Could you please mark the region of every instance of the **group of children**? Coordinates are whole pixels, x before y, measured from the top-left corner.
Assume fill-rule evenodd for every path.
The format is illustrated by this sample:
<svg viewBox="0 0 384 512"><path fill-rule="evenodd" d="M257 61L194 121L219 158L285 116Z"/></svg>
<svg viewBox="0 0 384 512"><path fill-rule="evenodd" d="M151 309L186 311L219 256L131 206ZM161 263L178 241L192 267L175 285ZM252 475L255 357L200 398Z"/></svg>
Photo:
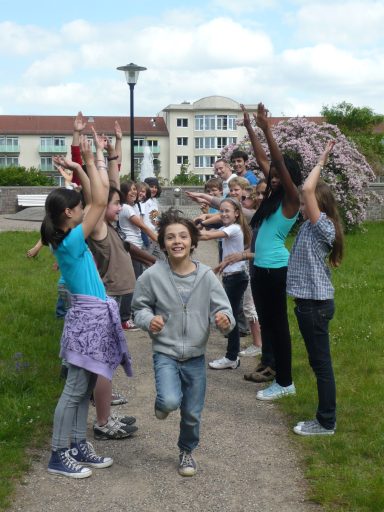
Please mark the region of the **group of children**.
<svg viewBox="0 0 384 512"><path fill-rule="evenodd" d="M210 329L215 328L228 336L226 355L208 363L213 370L238 368L239 355L254 355L261 352L261 362L248 380L273 383L255 394L258 400L272 400L296 393L291 373L291 342L288 322L286 293L295 297L295 312L317 380L319 404L315 419L299 422L293 432L302 435L334 434L336 426L336 394L329 344L328 324L334 313L333 292L326 256L334 267L341 262L343 238L335 200L328 186L320 180L321 169L326 164L334 143L330 141L299 192L301 177L299 164L281 153L272 135L264 105L259 104L255 118L267 141L270 153L269 159L251 125L249 116L244 109L244 124L249 134L258 165L265 178L253 187L241 176L228 180L229 194L223 199L220 179L209 180L207 194L189 193L193 200L210 206L211 210L192 221L172 209L159 216L157 204L153 205L154 214L142 215L137 206L138 196L154 200L159 186L153 181L153 195L149 197L147 188L131 182L120 185L118 167L121 151L95 132L96 159L85 136L81 136L82 120L78 115L74 125L79 127L78 147L87 171L77 162L56 158L57 165L75 172L81 183L85 209L78 191L61 188L49 193L46 204L46 214L41 230L42 244L50 245L71 296L71 307L66 314L60 352L68 367L67 379L55 412L51 455L48 472L78 478L90 476L90 467L103 468L113 464L112 458L98 456L86 438L87 413L91 394L102 404L94 430L101 438L115 428L125 431L127 426L110 416L106 404L110 403L112 374L120 363L131 376L131 362L124 335L121 315L133 313L136 326L148 331L152 341L156 389L155 416L162 421L171 412L180 408L179 473L183 476L193 476L198 468L192 453L198 444L201 413L204 405L206 378L205 351ZM193 251L202 240L219 240L220 262L215 271L192 258ZM247 312L254 344L241 354L238 323L241 308ZM284 241L297 219L300 210L305 221L298 234L290 256ZM116 139L121 141L121 131L116 127ZM222 273L222 285L214 273ZM103 150L108 152L106 164Z"/></svg>

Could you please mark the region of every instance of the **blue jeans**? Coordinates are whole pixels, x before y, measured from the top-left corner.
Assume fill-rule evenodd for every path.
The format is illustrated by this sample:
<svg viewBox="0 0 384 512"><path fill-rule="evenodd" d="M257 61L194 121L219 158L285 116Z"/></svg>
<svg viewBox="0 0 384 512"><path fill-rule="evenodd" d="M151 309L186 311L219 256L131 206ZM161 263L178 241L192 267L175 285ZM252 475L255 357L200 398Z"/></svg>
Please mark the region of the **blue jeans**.
<svg viewBox="0 0 384 512"><path fill-rule="evenodd" d="M165 412L170 412L180 408L181 419L180 424L180 433L178 443L180 450L191 452L199 444L199 437L201 413L204 405L206 385L206 376L205 359L204 355L183 361L179 361L159 352L154 352L153 357L157 397L156 395L155 408Z"/></svg>
<svg viewBox="0 0 384 512"><path fill-rule="evenodd" d="M333 300L321 300L323 301L300 299L295 299L296 304L295 311L299 327L307 349L309 362L315 374L317 380L318 398L318 407L316 417L319 422L324 428L333 429L336 422L336 389L331 357L329 339L329 322L333 317L335 308Z"/></svg>
<svg viewBox="0 0 384 512"><path fill-rule="evenodd" d="M233 362L237 359L240 348L240 342L238 320L243 301L243 296L248 284L248 276L246 271L227 276L224 275L222 280L224 288L231 306L234 318L236 322L234 329L229 333L228 338L226 357Z"/></svg>

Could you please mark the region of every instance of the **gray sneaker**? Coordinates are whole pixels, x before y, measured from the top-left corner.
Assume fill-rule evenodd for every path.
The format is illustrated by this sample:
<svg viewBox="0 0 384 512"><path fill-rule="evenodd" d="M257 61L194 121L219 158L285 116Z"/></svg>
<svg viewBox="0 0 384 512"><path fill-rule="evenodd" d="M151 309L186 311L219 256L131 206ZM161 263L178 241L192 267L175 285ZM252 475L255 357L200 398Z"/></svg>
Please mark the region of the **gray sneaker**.
<svg viewBox="0 0 384 512"><path fill-rule="evenodd" d="M300 422L292 429L296 434L304 436L329 435L333 435L335 432L335 428L331 429L326 429L319 423L317 419L313 420Z"/></svg>
<svg viewBox="0 0 384 512"><path fill-rule="evenodd" d="M181 451L179 455L179 466L178 471L181 476L185 476L186 477L195 475L197 471L197 466L191 452L183 451Z"/></svg>
<svg viewBox="0 0 384 512"><path fill-rule="evenodd" d="M116 418L110 416L106 425L101 426L96 423L93 427L94 435L95 440L114 440L123 439L129 437L138 430L138 427L134 425L128 425L123 423Z"/></svg>

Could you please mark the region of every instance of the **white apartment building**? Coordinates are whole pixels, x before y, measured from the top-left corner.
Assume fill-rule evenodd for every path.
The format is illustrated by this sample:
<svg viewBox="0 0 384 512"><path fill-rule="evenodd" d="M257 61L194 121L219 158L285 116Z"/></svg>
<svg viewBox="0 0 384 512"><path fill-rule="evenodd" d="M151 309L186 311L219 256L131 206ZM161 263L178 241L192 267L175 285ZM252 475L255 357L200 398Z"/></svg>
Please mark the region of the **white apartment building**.
<svg viewBox="0 0 384 512"><path fill-rule="evenodd" d="M168 105L155 117L135 117L135 140L134 144L135 162L135 170L139 170L144 153L144 144L148 145L152 151L155 174L169 182L179 173L182 165L187 166L189 172L197 173L204 180L212 175L214 161L219 157L221 149L228 144L238 142L246 133L244 127L236 124L243 116L239 103L232 99L220 96L209 96L196 101ZM70 147L72 139L73 116L16 116L2 115L0 119L0 167L15 165L37 168L50 174L56 174L52 164L52 157L56 154L66 154L70 157ZM94 125L97 131L113 138L113 128L115 119L119 122L123 132L122 155L122 175L130 175L130 128L129 117L107 117L103 116L85 117L89 121L85 132L91 138L90 126ZM257 105L245 105L250 113L256 111ZM271 118L273 124L284 118ZM318 122L323 118L308 118Z"/></svg>
<svg viewBox="0 0 384 512"><path fill-rule="evenodd" d="M188 170L206 178L212 175L212 168L215 161L219 156L222 148L231 143L235 143L247 133L243 126L238 126L237 121L242 119L242 112L239 103L229 98L218 96L208 96L192 103L188 102L168 105L159 115L163 115L169 134L169 172L171 179L180 172L181 165L188 165ZM250 112L255 111L257 105L247 105L246 107Z"/></svg>

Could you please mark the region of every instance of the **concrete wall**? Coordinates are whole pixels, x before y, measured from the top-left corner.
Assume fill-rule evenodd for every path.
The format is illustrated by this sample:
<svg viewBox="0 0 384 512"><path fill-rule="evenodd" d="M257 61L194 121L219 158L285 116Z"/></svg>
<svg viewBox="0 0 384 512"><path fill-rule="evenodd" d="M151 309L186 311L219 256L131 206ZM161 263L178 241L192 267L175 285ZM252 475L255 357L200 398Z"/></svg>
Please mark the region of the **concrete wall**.
<svg viewBox="0 0 384 512"><path fill-rule="evenodd" d="M159 199L159 204L162 209L172 206L181 208L187 216L195 216L200 212L198 204L195 203L188 199L184 192L187 191L198 191L203 192L203 187L162 187L162 193ZM10 214L15 213L20 209L17 204L17 194L48 194L54 187L0 187L0 214ZM374 197L371 198L367 211L367 220L373 220L375 221L384 220L384 183L375 183L370 185L370 190L382 199L381 203ZM174 192L175 188L181 188L181 192L177 198Z"/></svg>

